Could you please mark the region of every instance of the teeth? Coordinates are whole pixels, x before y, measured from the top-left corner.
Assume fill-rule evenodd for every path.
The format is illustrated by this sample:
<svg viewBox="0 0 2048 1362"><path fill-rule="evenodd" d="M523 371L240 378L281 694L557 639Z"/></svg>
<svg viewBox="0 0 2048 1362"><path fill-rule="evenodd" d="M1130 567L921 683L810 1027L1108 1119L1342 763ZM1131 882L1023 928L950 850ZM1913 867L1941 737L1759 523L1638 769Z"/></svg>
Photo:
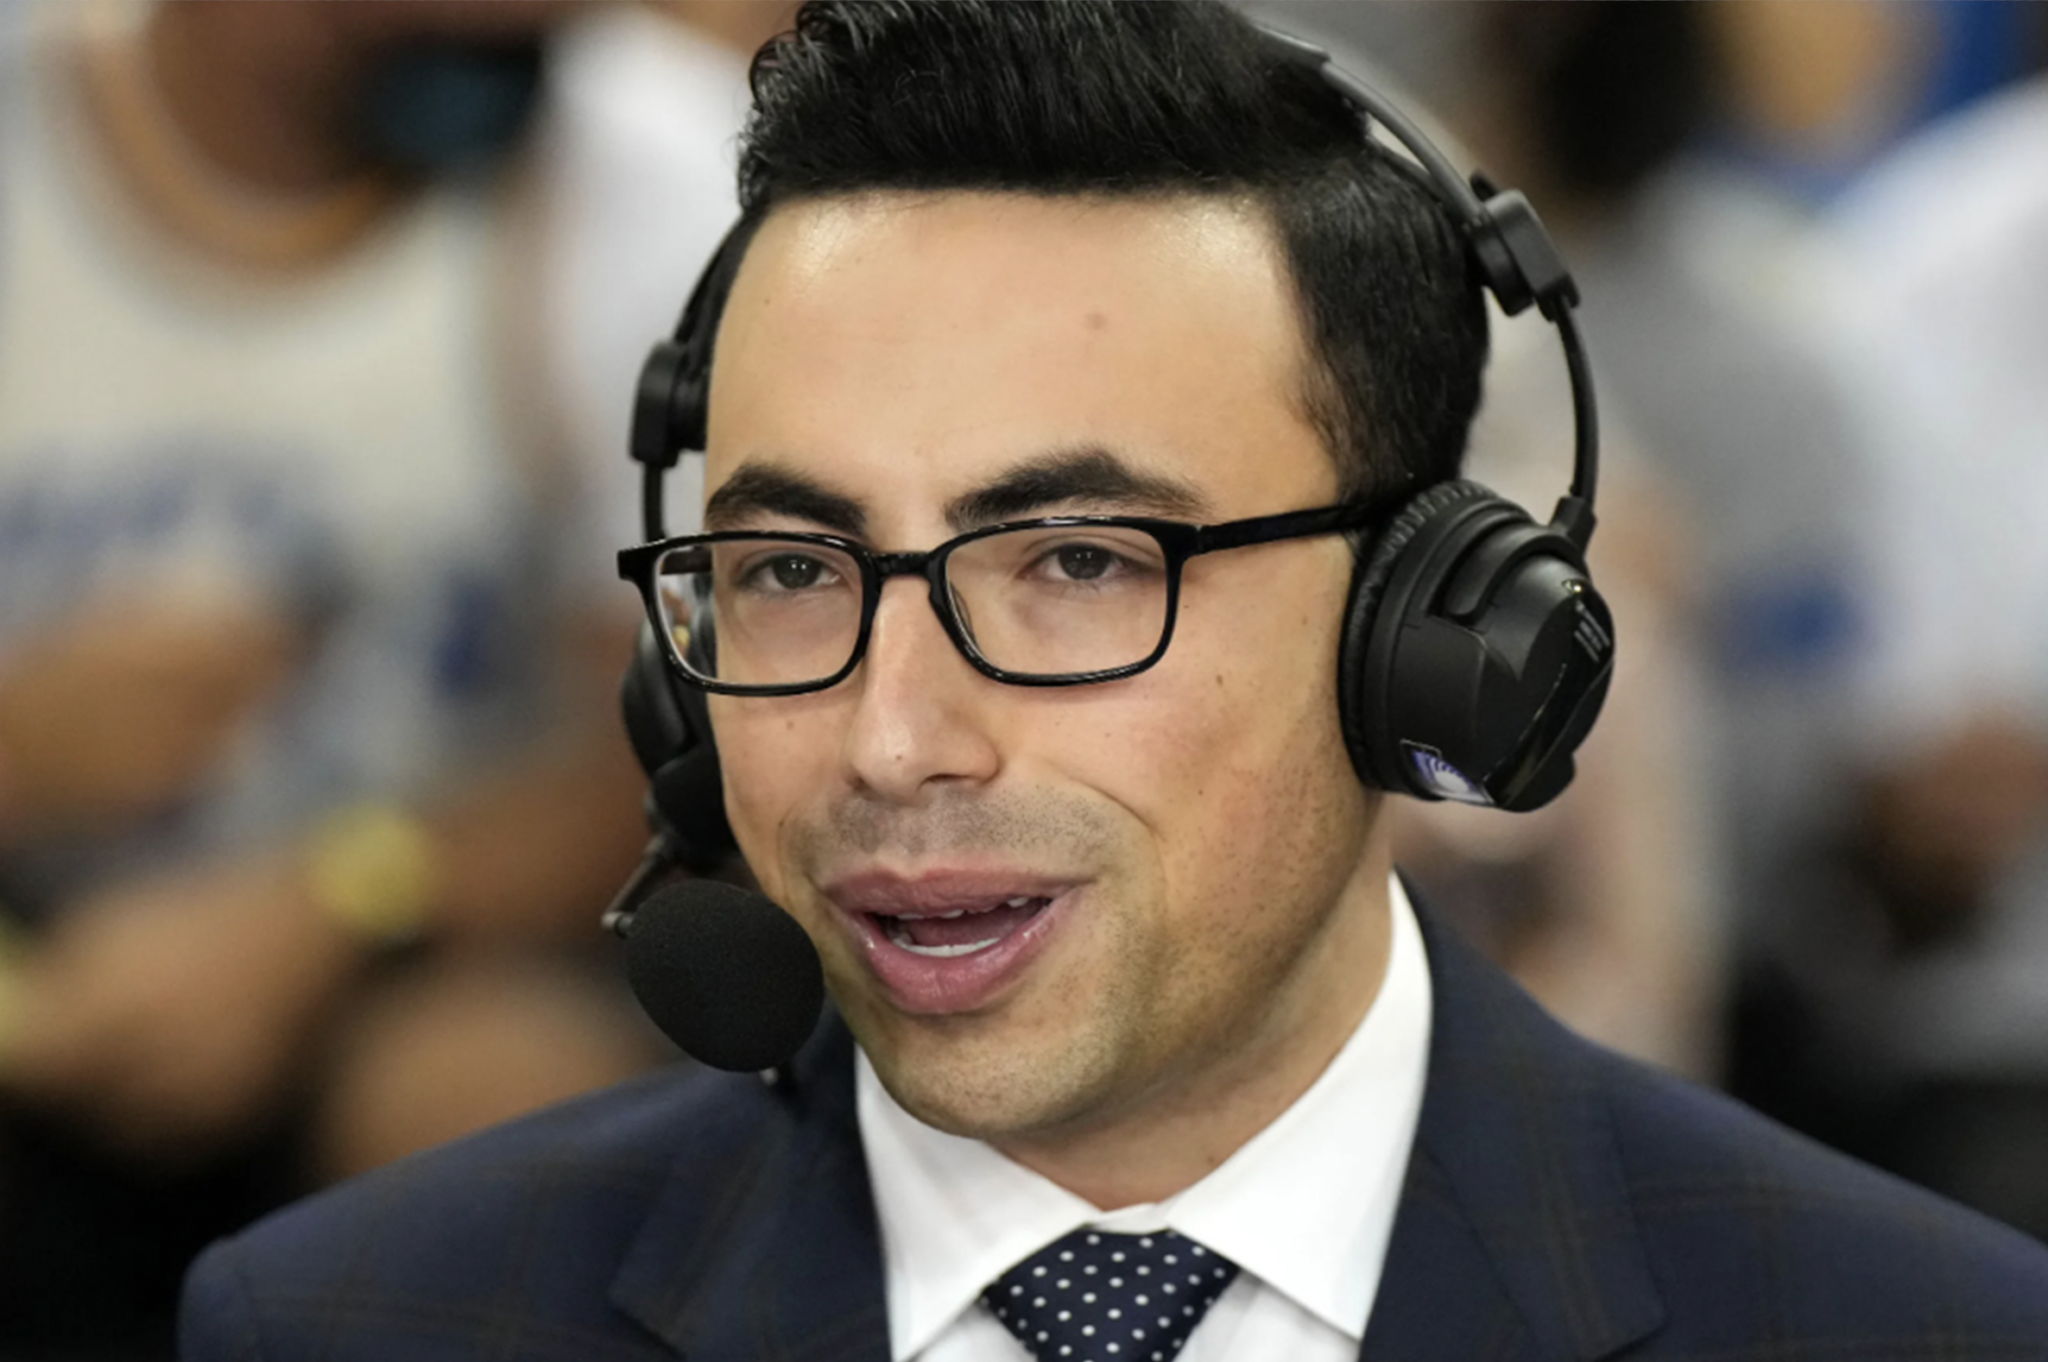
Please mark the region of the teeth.
<svg viewBox="0 0 2048 1362"><path fill-rule="evenodd" d="M893 944L912 953L927 957L948 958L970 954L996 944L1001 938L990 938L982 941L945 946L927 946L914 943L910 938L908 929L901 919L889 919L886 926L886 932Z"/></svg>
<svg viewBox="0 0 2048 1362"><path fill-rule="evenodd" d="M973 954L996 944L1001 940L1000 936L973 942L940 946L919 945L911 941L907 918L882 915L880 919L887 937L895 945L914 954L932 958L952 958ZM953 920L969 915L993 911L993 907L979 908L961 908L929 916L939 920ZM1046 901L1031 895L1019 895L1004 901L1000 906L1015 909Z"/></svg>
<svg viewBox="0 0 2048 1362"><path fill-rule="evenodd" d="M943 920L953 920L969 914L993 911L993 907L988 908L962 908L932 915L935 918ZM1038 900L1030 896L1020 895L1004 901L1000 906L1010 908L1023 908Z"/></svg>
<svg viewBox="0 0 2048 1362"><path fill-rule="evenodd" d="M929 957L955 957L970 954L994 945L1001 938L991 938L985 941L948 946L920 946L905 940L897 942L900 947L914 954Z"/></svg>

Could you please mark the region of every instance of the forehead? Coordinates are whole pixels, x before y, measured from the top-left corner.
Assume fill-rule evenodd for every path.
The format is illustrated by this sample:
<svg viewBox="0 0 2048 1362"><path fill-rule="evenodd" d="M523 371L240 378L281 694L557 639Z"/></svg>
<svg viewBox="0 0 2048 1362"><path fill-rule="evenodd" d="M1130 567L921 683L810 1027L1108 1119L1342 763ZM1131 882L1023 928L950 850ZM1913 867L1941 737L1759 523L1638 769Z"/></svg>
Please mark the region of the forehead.
<svg viewBox="0 0 2048 1362"><path fill-rule="evenodd" d="M1262 486L1298 504L1294 483L1334 490L1335 474L1303 413L1301 328L1294 293L1271 227L1254 205L1223 197L1108 199L981 193L884 193L804 202L776 209L750 246L722 322L712 380L709 483L714 488L742 467L766 466L805 477L871 505L884 498L933 503L964 493L1022 462L1060 452L1104 450L1136 470L1189 484L1218 516L1245 513Z"/></svg>

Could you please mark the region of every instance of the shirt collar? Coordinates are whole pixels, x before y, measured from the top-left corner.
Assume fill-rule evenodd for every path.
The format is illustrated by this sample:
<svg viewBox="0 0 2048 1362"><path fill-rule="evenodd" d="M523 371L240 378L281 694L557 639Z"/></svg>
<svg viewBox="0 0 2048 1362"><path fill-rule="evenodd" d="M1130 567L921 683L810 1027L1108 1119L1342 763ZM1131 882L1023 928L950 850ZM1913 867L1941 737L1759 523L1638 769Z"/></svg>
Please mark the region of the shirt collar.
<svg viewBox="0 0 2048 1362"><path fill-rule="evenodd" d="M976 1302L986 1283L1048 1242L1083 1225L1133 1232L1170 1227L1197 1239L1350 1338L1361 1341L1379 1281L1421 1104L1426 1074L1432 999L1424 943L1398 879L1390 880L1391 943L1385 979L1366 1017L1317 1081L1285 1112L1201 1181L1164 1202L1105 1213L980 1142L940 1132L910 1116L882 1087L864 1053L857 1060L857 1111L881 1228L892 1357L898 1362L915 1356Z"/></svg>

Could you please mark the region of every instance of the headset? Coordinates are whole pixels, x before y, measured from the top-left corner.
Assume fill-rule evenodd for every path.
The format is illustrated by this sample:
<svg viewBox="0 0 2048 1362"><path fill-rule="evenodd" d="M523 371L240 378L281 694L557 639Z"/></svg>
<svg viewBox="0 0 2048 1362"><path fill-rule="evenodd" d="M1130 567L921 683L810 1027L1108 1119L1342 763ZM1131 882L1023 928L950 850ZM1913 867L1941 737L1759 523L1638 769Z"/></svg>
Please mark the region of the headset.
<svg viewBox="0 0 2048 1362"><path fill-rule="evenodd" d="M1547 525L1473 481L1432 484L1361 535L1337 659L1341 727L1351 760L1366 786L1429 800L1447 799L1517 811L1540 807L1561 792L1573 777L1573 753L1597 717L1611 678L1614 644L1612 613L1592 583L1584 555L1594 527L1598 429L1589 368L1574 320L1578 290L1525 196L1464 178L1406 116L1316 46L1271 29L1262 30L1275 58L1313 71L1357 112L1367 138L1375 123L1407 152L1461 234L1486 288L1509 316L1533 306L1556 328L1564 351L1575 424L1573 480ZM637 890L660 861L703 872L734 852L704 693L670 663L650 624L643 628L621 692L628 734L650 781L648 809L656 846L606 919L621 930ZM699 279L672 338L656 343L639 376L630 452L643 469L642 512L647 540L664 538L663 477L685 451L702 451L706 441L707 395L716 322L753 231L745 220L726 238ZM701 616L688 645L694 666L715 656L714 622Z"/></svg>

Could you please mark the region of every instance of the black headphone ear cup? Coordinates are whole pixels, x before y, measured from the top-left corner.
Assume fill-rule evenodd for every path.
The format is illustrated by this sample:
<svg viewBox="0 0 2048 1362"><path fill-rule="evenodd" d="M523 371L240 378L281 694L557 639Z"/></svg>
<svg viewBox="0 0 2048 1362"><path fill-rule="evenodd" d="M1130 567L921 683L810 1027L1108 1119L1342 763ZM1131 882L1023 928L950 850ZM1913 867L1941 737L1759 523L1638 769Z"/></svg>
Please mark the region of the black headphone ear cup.
<svg viewBox="0 0 2048 1362"><path fill-rule="evenodd" d="M1448 798L1518 810L1537 807L1561 793L1573 775L1572 755L1603 703L1613 662L1612 615L1591 582L1580 547L1554 526L1535 524L1524 510L1472 483L1453 483L1425 492L1397 514L1377 551L1361 563L1344 643L1345 733L1354 761L1369 784L1430 799Z"/></svg>
<svg viewBox="0 0 2048 1362"><path fill-rule="evenodd" d="M1384 522L1370 530L1355 565L1340 643L1338 686L1339 710L1343 735L1357 774L1368 786L1400 792L1408 788L1395 765L1382 759L1385 718L1377 698L1385 691L1381 679L1371 674L1368 661L1388 584L1422 532L1448 508L1493 495L1485 487L1470 481L1451 481L1425 488Z"/></svg>
<svg viewBox="0 0 2048 1362"><path fill-rule="evenodd" d="M625 721L635 755L649 777L648 816L670 844L679 863L698 873L710 872L737 850L723 804L722 775L704 691L681 680L672 669L651 624L643 625L620 692ZM708 611L700 611L687 653L692 667L710 673L715 652L715 633Z"/></svg>
<svg viewBox="0 0 2048 1362"><path fill-rule="evenodd" d="M621 707L630 744L641 767L650 775L691 747L697 741L689 718L682 706L679 685L675 682L652 624L643 621L621 687Z"/></svg>

